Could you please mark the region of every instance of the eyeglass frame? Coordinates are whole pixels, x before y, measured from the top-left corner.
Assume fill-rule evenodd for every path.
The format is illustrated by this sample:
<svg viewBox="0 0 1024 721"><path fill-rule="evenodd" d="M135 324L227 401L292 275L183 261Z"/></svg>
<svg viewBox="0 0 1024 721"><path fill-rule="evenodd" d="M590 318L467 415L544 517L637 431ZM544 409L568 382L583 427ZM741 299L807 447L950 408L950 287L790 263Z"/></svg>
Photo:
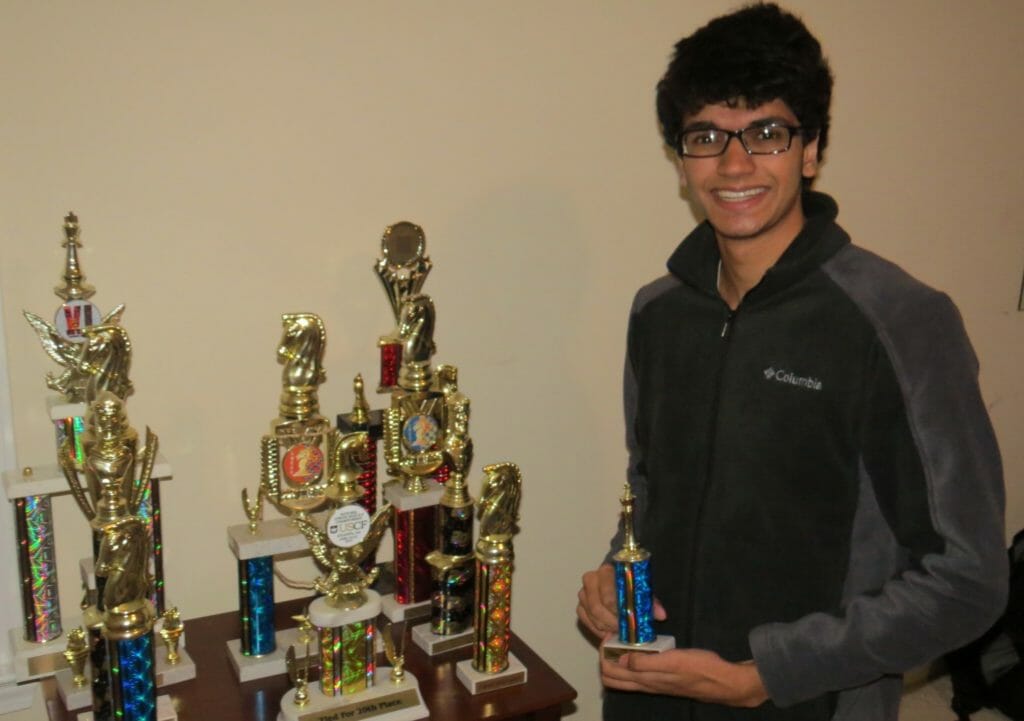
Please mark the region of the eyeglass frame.
<svg viewBox="0 0 1024 721"><path fill-rule="evenodd" d="M760 155L764 156L777 155L787 152L791 149L794 136L799 132L805 137L814 131L800 126L787 124L773 121L768 123L751 125L736 131L728 130L712 126L703 128L695 127L681 129L677 135L675 151L682 157L701 159L719 157L725 154L733 138L738 139L745 152L749 155ZM720 152L709 155L693 155L683 152L683 135L690 132L698 132L700 131L713 131L726 134L727 138ZM785 128L790 134L785 148L773 151L763 152L751 150L747 145L742 136L745 132L766 128Z"/></svg>

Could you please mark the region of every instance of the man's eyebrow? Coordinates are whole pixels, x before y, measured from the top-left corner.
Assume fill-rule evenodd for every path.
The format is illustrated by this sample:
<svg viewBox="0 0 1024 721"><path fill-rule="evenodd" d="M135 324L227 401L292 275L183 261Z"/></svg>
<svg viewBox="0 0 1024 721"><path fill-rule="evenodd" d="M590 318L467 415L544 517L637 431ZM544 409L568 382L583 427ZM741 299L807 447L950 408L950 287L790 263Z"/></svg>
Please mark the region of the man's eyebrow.
<svg viewBox="0 0 1024 721"><path fill-rule="evenodd" d="M746 127L763 127L771 125L790 125L794 122L782 116L769 116L751 121ZM684 126L680 132L687 132L697 130L724 130L709 121L695 121Z"/></svg>

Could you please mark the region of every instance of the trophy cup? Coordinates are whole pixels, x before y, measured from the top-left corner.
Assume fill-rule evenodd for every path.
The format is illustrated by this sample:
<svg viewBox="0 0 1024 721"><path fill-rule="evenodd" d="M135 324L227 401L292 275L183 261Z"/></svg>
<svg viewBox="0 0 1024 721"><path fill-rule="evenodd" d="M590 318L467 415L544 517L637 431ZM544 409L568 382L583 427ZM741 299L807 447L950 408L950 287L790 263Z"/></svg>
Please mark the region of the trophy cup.
<svg viewBox="0 0 1024 721"><path fill-rule="evenodd" d="M626 653L659 653L675 647L674 637L665 635L656 635L653 626L653 598L650 581L650 553L638 545L634 533L633 515L635 498L627 482L621 498L624 539L622 548L613 556L617 594L619 621L619 641L610 640L602 643L602 653L605 658L614 660Z"/></svg>
<svg viewBox="0 0 1024 721"><path fill-rule="evenodd" d="M96 605L84 611L92 641L92 718L98 720L152 721L156 702L152 629L156 614L148 597L153 579L149 571L150 539L145 520L139 515L147 478L151 478L159 440L147 427L145 448L137 451L137 434L128 424L121 399L109 391L102 391L89 408L87 429L81 440L86 453L84 485L68 448L72 442L68 439L57 454L69 489L94 532L96 587Z"/></svg>
<svg viewBox="0 0 1024 721"><path fill-rule="evenodd" d="M472 694L477 694L524 683L527 679L527 669L510 651L511 580L514 557L512 538L515 532L521 493L521 473L513 462L484 466L485 479L478 505L480 526L476 552L475 602L473 658L456 664L457 676Z"/></svg>
<svg viewBox="0 0 1024 721"><path fill-rule="evenodd" d="M402 305L410 297L419 293L432 266L430 259L425 255L425 234L420 226L406 221L401 221L386 228L381 241L381 255L374 267L388 297L397 327L399 323ZM380 382L377 393L391 392L398 383L398 375L402 360L402 341L397 330L391 334L381 337L378 343L380 350Z"/></svg>
<svg viewBox="0 0 1024 721"><path fill-rule="evenodd" d="M91 692L85 666L90 654L89 639L87 634L80 626L69 631L67 635L67 645L63 655L68 663L69 669L61 669L55 674L58 688L58 692L67 709L83 708L91 703Z"/></svg>
<svg viewBox="0 0 1024 721"><path fill-rule="evenodd" d="M433 575L433 591L431 599L431 623L413 626L411 633L414 642L431 656L470 645L473 641L473 627L475 557L473 551L473 503L466 486L465 477L472 461L473 447L468 431L470 403L468 398L461 394L454 384L448 385L446 405L450 419L450 429L445 438L444 452L451 471L438 507L438 547L425 557Z"/></svg>
<svg viewBox="0 0 1024 721"><path fill-rule="evenodd" d="M372 552L389 526L391 508L387 503L372 516L357 502L363 493L352 476L341 478L333 493L339 504L328 519L324 530L307 517L294 517L293 522L306 538L315 560L329 572L314 582L315 589L322 594L309 605L308 620L317 629L320 664L320 682L311 692L307 687L306 674L293 659L292 665L295 688L287 692L282 700L279 718L283 721L302 721L317 719L377 717L394 721L420 719L429 716L415 680L410 674L401 674L401 684L377 685L374 642L377 632L375 621L381 610L380 595L367 588L379 574L379 566L366 574L360 565Z"/></svg>

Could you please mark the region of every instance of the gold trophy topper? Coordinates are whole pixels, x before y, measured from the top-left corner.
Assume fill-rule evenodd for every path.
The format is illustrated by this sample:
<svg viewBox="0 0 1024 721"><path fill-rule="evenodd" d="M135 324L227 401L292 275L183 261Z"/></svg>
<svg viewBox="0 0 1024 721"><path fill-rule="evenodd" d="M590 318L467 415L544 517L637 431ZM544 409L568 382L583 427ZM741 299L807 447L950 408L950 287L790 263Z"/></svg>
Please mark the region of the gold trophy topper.
<svg viewBox="0 0 1024 721"><path fill-rule="evenodd" d="M296 517L292 522L305 535L313 555L320 565L329 569L329 573L313 581L315 590L325 595L328 606L339 609L356 609L366 602L365 589L375 581L381 569L377 565L367 574L360 565L374 551L390 524L392 507L386 503L371 517L362 506L353 504L336 509L328 520L326 533L306 518Z"/></svg>
<svg viewBox="0 0 1024 721"><path fill-rule="evenodd" d="M283 365L279 417L271 424L271 433L263 437L261 445L261 486L265 497L286 515L303 515L319 508L327 501L326 492L331 477L328 459L335 445L341 441L340 433L331 429L328 421L319 414L318 387L327 378L322 363L327 338L325 328L320 318L313 313L296 313L282 315L283 335L277 351L278 361Z"/></svg>
<svg viewBox="0 0 1024 721"><path fill-rule="evenodd" d="M402 304L411 296L419 293L432 266L432 262L425 254L426 239L422 227L407 221L401 221L386 228L381 241L381 256L376 263L374 269L382 284L389 300L396 323L398 323Z"/></svg>
<svg viewBox="0 0 1024 721"><path fill-rule="evenodd" d="M98 308L88 300L96 290L84 281L84 276L79 266L77 251L80 246L78 218L71 212L65 218L64 228L66 253L64 283L53 290L64 302L57 310L52 324L37 315L24 311L24 316L37 334L46 353L66 370L59 376L47 375L47 386L61 394L70 403L91 402L97 390L110 389L124 399L132 390L127 378L128 364L130 360L130 346L125 338L90 336L85 332L92 326L118 326L125 305L119 305L102 318ZM94 381L93 396L87 396L88 381L95 376ZM106 376L115 371L121 378L108 380ZM121 361L107 357L121 354ZM81 345L92 345L87 350Z"/></svg>

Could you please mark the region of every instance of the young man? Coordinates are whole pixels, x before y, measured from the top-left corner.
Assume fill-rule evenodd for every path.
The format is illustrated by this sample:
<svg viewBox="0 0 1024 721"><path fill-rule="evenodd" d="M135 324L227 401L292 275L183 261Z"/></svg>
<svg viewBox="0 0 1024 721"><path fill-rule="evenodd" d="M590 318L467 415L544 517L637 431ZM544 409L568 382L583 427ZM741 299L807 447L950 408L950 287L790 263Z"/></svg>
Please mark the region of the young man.
<svg viewBox="0 0 1024 721"><path fill-rule="evenodd" d="M639 544L651 551L657 631L675 636L677 648L658 655L632 654L601 663L606 719L896 721L902 674L983 633L1002 609L1007 591L1000 456L977 384L977 364L957 311L946 296L922 285L888 262L853 245L835 220L839 209L830 197L809 190L827 142L832 77L818 43L798 19L773 5L754 5L715 20L682 41L658 89L657 106L665 140L676 150L680 179L688 197L706 218L669 257L669 274L638 291L631 314L625 380L629 480L636 498ZM600 639L617 634L613 568L607 563L584 576L577 612L582 623Z"/></svg>

